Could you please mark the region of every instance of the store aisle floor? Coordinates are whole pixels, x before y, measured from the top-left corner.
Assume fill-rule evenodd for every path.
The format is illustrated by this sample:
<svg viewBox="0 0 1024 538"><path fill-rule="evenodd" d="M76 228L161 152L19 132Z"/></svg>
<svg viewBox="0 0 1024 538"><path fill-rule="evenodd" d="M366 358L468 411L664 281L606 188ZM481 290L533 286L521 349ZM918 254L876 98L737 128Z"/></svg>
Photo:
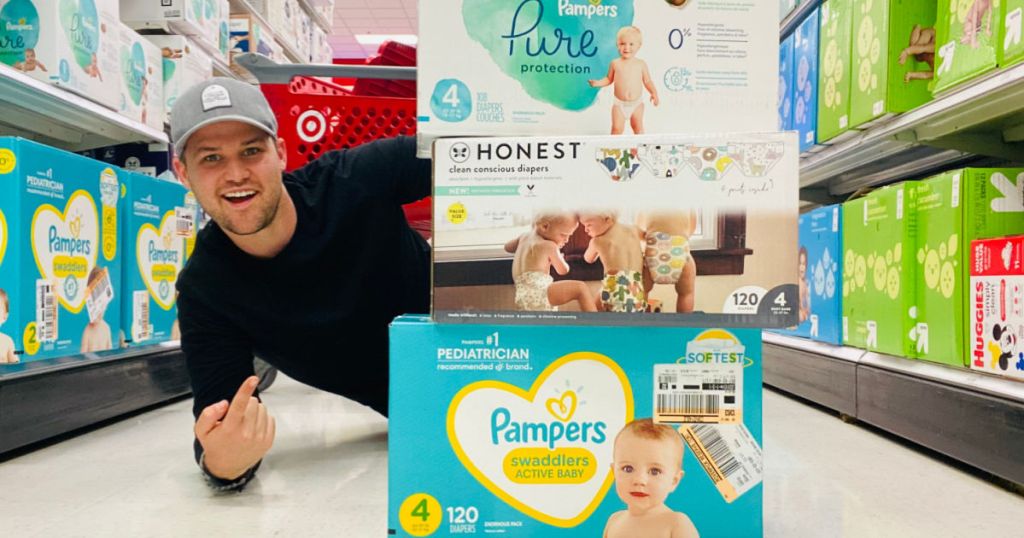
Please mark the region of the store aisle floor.
<svg viewBox="0 0 1024 538"><path fill-rule="evenodd" d="M258 477L242 494L215 495L206 488L190 458L190 401L179 402L0 464L0 521L4 536L329 536L374 537L386 535L386 420L365 408L282 377L264 397L278 420L278 438ZM1020 532L1017 514L1024 510L1024 499L865 428L843 423L835 416L771 391L765 391L766 537L1009 536Z"/></svg>

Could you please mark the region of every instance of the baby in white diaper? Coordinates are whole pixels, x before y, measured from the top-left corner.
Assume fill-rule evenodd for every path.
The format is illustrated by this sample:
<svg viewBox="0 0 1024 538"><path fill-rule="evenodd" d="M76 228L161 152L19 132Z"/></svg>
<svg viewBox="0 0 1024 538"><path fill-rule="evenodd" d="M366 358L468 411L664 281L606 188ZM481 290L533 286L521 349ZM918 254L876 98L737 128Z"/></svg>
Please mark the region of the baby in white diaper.
<svg viewBox="0 0 1024 538"><path fill-rule="evenodd" d="M592 238L584 255L585 262L592 263L598 259L602 261L604 277L599 295L598 306L602 311L635 313L647 311L647 302L642 279L643 257L638 229L631 225L620 223L614 211L600 211L580 215L580 223L584 225L586 233Z"/></svg>
<svg viewBox="0 0 1024 538"><path fill-rule="evenodd" d="M11 337L0 332L0 364L11 364L19 362L18 357L14 354L15 348L14 343ZM10 304L9 298L5 290L0 289L0 327L6 322L9 316Z"/></svg>
<svg viewBox="0 0 1024 538"><path fill-rule="evenodd" d="M583 282L572 280L554 282L550 272L552 266L559 275L567 275L569 268L560 249L566 245L579 223L575 215L570 213L545 213L535 217L532 231L508 242L505 246L506 251L514 254L512 269L513 280L515 284L515 304L518 309L529 311L553 311L558 306L577 301L582 311L596 312L594 299Z"/></svg>
<svg viewBox="0 0 1024 538"><path fill-rule="evenodd" d="M90 321L85 328L82 335L81 353L109 350L113 348L112 339L112 335L110 327L103 318L106 311L105 305L97 314L94 320ZM101 279L108 278L106 269L97 266L92 269L89 274L87 280L87 293L90 293L94 286L98 284Z"/></svg>
<svg viewBox="0 0 1024 538"><path fill-rule="evenodd" d="M627 26L620 29L617 35L617 47L621 57L611 62L607 76L601 79L588 81L592 87L603 87L614 84L614 103L612 107L612 123L611 134L623 134L627 119L634 134L640 134L644 132L643 122L644 104L642 97L644 87L649 92L651 101L656 107L660 104L657 89L651 78L646 62L635 56L642 44L642 33L636 26Z"/></svg>
<svg viewBox="0 0 1024 538"><path fill-rule="evenodd" d="M38 61L36 55L34 48L28 48L24 50L25 59L22 61L14 64L15 68L24 72L29 72L33 71L37 68L44 72L48 72L44 64Z"/></svg>
<svg viewBox="0 0 1024 538"><path fill-rule="evenodd" d="M694 310L696 267L690 251L689 240L695 230L697 218L695 210L687 210L650 212L638 215L637 224L645 243L643 277L644 292L649 294L655 284L673 285L677 295L676 313L688 313Z"/></svg>

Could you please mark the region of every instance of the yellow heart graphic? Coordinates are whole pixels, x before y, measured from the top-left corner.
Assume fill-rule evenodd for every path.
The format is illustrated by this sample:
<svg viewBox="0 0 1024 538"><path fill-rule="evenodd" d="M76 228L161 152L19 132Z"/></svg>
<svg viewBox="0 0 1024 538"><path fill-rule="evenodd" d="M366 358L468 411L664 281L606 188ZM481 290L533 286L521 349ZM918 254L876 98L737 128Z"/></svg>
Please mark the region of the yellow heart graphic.
<svg viewBox="0 0 1024 538"><path fill-rule="evenodd" d="M577 405L577 397L574 391L567 391L559 398L552 398L547 400L546 407L549 412L553 416L562 422L566 422L570 421L575 412Z"/></svg>
<svg viewBox="0 0 1024 538"><path fill-rule="evenodd" d="M499 499L535 520L561 528L575 527L587 520L602 502L614 481L611 468L613 440L622 427L633 419L634 409L631 385L623 370L608 357L593 352L576 352L556 360L540 373L529 390L494 380L480 381L466 386L455 395L448 407L447 434L452 448L460 462L473 477ZM551 473L547 479L523 479L510 473L511 461L520 456L571 455L575 457L584 456L590 460L588 472L570 477L561 475L562 468L535 467L538 471ZM510 428L499 431L495 422L499 416L508 418ZM519 427L523 427L524 437L510 439L507 434ZM573 438L554 436L555 429L575 433ZM565 390L566 386L582 387L586 392ZM537 439L537 428L544 430L544 439ZM587 427L591 433L589 438L580 435ZM589 394L593 397L580 401L580 394Z"/></svg>
<svg viewBox="0 0 1024 538"><path fill-rule="evenodd" d="M164 310L169 311L174 307L177 295L173 292L176 279L184 264L185 254L185 247L184 240L179 240L176 245L171 241L171 248L163 249L177 253L176 261L152 261L147 254L150 243L160 246L164 245L168 237L174 238L175 211L167 211L162 218L159 230L150 223L142 224L136 236L136 257L138 271L152 299ZM166 297L161 297L157 291L158 283L164 279L170 283L170 294ZM155 267L160 270L154 272Z"/></svg>
<svg viewBox="0 0 1024 538"><path fill-rule="evenodd" d="M2 265L6 250L7 242L7 225L4 214L1 210L0 212L0 265Z"/></svg>
<svg viewBox="0 0 1024 538"><path fill-rule="evenodd" d="M60 283L56 288L59 303L73 314L79 313L85 306L87 294L86 285L88 274L96 265L99 247L99 218L93 197L86 190L77 190L68 198L63 212L50 204L42 204L36 210L32 219L30 232L32 252L40 275L44 279ZM83 244L76 244L73 252L54 252L50 244L50 232L52 228L59 246L59 241L81 240ZM72 226L78 231L77 237L73 232ZM88 253L81 249L88 245Z"/></svg>

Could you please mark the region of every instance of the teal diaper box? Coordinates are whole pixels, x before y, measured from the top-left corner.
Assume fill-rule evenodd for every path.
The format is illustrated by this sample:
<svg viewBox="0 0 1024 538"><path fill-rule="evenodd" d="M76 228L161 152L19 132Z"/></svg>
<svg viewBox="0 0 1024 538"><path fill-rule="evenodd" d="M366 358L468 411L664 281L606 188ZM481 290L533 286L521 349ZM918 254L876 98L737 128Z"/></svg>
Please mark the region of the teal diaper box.
<svg viewBox="0 0 1024 538"><path fill-rule="evenodd" d="M6 244L0 285L10 304L10 313L1 331L13 340L22 361L112 349L121 326L119 299L122 272L118 228L118 199L124 172L107 164L18 138L0 137L0 210L3 214Z"/></svg>
<svg viewBox="0 0 1024 538"><path fill-rule="evenodd" d="M779 120L779 130L786 131L793 129L793 103L794 93L793 89L794 61L794 37L791 36L781 42L779 50L779 67L778 98Z"/></svg>
<svg viewBox="0 0 1024 538"><path fill-rule="evenodd" d="M794 102L793 129L799 132L800 151L805 152L815 147L817 142L818 64L819 9L815 8L794 32Z"/></svg>
<svg viewBox="0 0 1024 538"><path fill-rule="evenodd" d="M435 324L424 315L398 318L391 326L389 433L389 536L501 535L510 537L647 536L762 536L763 531L761 361L760 331L665 327L625 327Z"/></svg>
<svg viewBox="0 0 1024 538"><path fill-rule="evenodd" d="M196 224L196 200L181 184L134 173L126 173L127 179L123 207L123 219L124 285L121 304L126 344L132 345L149 344L172 339L177 319L175 284L185 262L188 241L194 236Z"/></svg>

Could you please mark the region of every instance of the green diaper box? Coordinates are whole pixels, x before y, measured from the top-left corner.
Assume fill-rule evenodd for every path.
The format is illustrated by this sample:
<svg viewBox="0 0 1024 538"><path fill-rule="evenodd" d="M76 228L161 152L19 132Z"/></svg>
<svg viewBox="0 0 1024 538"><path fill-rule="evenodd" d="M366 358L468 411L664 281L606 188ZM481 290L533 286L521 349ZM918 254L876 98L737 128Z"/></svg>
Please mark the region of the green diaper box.
<svg viewBox="0 0 1024 538"><path fill-rule="evenodd" d="M1002 0L1005 2L1003 23L1000 27L1001 37L999 42L1001 46L998 51L998 65L1006 67L1021 62L1024 58L1024 40L1022 35L1024 28L1024 0Z"/></svg>
<svg viewBox="0 0 1024 538"><path fill-rule="evenodd" d="M821 6L819 62L818 139L823 142L830 140L837 141L836 137L847 132L850 128L851 58L852 26L854 8L852 0L829 0Z"/></svg>
<svg viewBox="0 0 1024 538"><path fill-rule="evenodd" d="M1002 17L1004 0L939 0L936 29L935 92L940 92L989 71L997 66L997 42L1000 35L999 26Z"/></svg>
<svg viewBox="0 0 1024 538"><path fill-rule="evenodd" d="M844 282L843 287L843 341L845 345L906 357L914 356L913 341L908 337L913 325L915 278L914 248L916 232L913 214L915 210L914 190L907 182L874 191L865 197L849 201L843 207Z"/></svg>
<svg viewBox="0 0 1024 538"><path fill-rule="evenodd" d="M933 77L935 7L935 0L869 0L855 3L853 16L852 83L850 120L853 127L867 127L871 122L913 109L931 99L930 81Z"/></svg>

